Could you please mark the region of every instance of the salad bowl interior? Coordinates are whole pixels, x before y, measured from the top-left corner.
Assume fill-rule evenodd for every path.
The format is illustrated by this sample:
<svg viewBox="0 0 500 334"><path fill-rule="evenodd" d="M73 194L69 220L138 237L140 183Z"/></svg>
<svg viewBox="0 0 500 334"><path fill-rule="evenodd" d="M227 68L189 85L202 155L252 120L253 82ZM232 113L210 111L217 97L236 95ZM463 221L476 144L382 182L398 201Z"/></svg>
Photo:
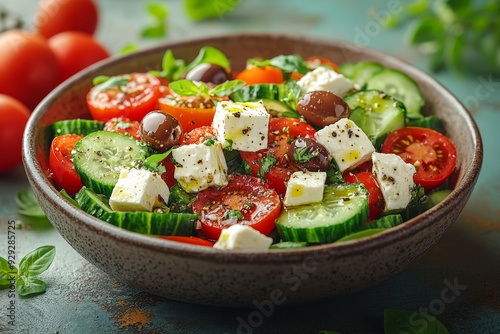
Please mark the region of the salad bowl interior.
<svg viewBox="0 0 500 334"><path fill-rule="evenodd" d="M62 84L47 96L34 112L26 128L23 146L23 156L26 173L36 196L51 222L70 245L91 263L117 279L147 292L175 300L206 305L246 307L257 301L270 300L277 304L299 304L350 293L378 283L401 271L435 245L457 218L472 192L480 171L483 153L480 135L472 117L455 97L427 74L387 54L344 42L283 35L261 34L237 34L167 43L150 49L103 61L79 73ZM98 220L76 207L61 194L51 180L48 170L48 154L51 136L48 126L57 121L75 118L91 118L84 99L92 84L92 79L99 75L112 75L161 69L162 56L170 48L178 59L192 60L203 46L215 46L227 55L234 69L244 69L247 58L256 57L269 58L283 54L298 54L305 58L309 56L324 56L339 64L350 61L373 60L406 73L418 83L425 99L424 114L440 116L446 133L457 147L458 165L452 181L455 189L442 202L420 215L396 227L379 234L358 240L295 249L264 251L225 251L167 241L128 231ZM306 275L297 274L297 268Z"/></svg>

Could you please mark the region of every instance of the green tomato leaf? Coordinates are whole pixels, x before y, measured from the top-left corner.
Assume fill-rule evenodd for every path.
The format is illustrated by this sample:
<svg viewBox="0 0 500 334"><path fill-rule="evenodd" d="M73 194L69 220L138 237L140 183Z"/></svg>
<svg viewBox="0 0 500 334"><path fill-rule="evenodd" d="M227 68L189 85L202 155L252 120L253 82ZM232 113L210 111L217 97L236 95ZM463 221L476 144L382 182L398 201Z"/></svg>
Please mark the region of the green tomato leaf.
<svg viewBox="0 0 500 334"><path fill-rule="evenodd" d="M190 70L196 66L203 63L208 63L218 65L224 68L228 71L230 70L230 64L229 60L225 54L221 51L216 48L210 46L206 46L201 48L198 54L194 60L186 66L186 72Z"/></svg>
<svg viewBox="0 0 500 334"><path fill-rule="evenodd" d="M194 96L199 95L201 91L200 86L199 86L192 81L187 79L184 79L180 80L174 81L169 84L169 88L175 93L184 96Z"/></svg>
<svg viewBox="0 0 500 334"><path fill-rule="evenodd" d="M415 333L416 334L446 334L449 332L444 325L438 320L436 318L424 313L416 311L397 310L391 309L386 309L384 312L384 328L385 334Z"/></svg>
<svg viewBox="0 0 500 334"><path fill-rule="evenodd" d="M245 86L245 82L241 80L230 80L218 85L209 91L209 95L214 96L222 97L223 96L228 96L232 93L240 89Z"/></svg>
<svg viewBox="0 0 500 334"><path fill-rule="evenodd" d="M187 14L189 18L196 21L217 18L221 18L226 15L232 11L238 6L241 1L239 0L184 0L184 7Z"/></svg>
<svg viewBox="0 0 500 334"><path fill-rule="evenodd" d="M37 278L32 277L20 276L16 283L16 289L18 293L21 297L27 297L38 294L44 293L46 290L46 286L45 282Z"/></svg>
<svg viewBox="0 0 500 334"><path fill-rule="evenodd" d="M25 255L21 260L19 264L19 274L29 277L39 275L49 268L52 263L55 256L55 246L42 246Z"/></svg>
<svg viewBox="0 0 500 334"><path fill-rule="evenodd" d="M0 257L0 289L6 288L10 287L12 280L18 279L17 278L17 274L18 272L16 267L11 265L5 258Z"/></svg>

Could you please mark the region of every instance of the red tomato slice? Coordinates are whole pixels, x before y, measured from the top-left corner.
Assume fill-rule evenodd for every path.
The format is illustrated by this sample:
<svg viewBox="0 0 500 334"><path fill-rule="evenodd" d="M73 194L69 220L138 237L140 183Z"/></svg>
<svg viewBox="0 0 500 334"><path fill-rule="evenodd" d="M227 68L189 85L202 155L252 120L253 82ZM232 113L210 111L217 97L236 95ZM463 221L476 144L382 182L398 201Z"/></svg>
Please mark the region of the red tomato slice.
<svg viewBox="0 0 500 334"><path fill-rule="evenodd" d="M210 247L214 247L213 246L214 243L208 240L202 238L191 236L158 236L162 239L178 242L194 245Z"/></svg>
<svg viewBox="0 0 500 334"><path fill-rule="evenodd" d="M116 117L111 119L105 123L104 130L117 132L130 135L131 136L138 140L142 140L139 133L140 126L140 122L136 121L133 121L128 118L124 117Z"/></svg>
<svg viewBox="0 0 500 334"><path fill-rule="evenodd" d="M141 121L144 116L149 112L156 109L157 102L161 95L160 89L161 81L154 76L146 73L133 73L110 78L109 80L116 80L116 85L106 84L94 86L87 95L87 104L92 117L96 120L105 122L115 117L125 117L135 121ZM124 83L125 79L129 81Z"/></svg>
<svg viewBox="0 0 500 334"><path fill-rule="evenodd" d="M49 168L52 173L52 177L58 186L66 191L71 197L83 187L80 178L76 172L74 166L72 159L72 151L79 140L83 138L83 136L72 134L68 134L55 137L51 144L49 155Z"/></svg>
<svg viewBox="0 0 500 334"><path fill-rule="evenodd" d="M182 145L196 144L200 144L205 142L208 140L212 139L216 139L216 130L211 126L202 126L192 130L187 133L185 133L182 139Z"/></svg>
<svg viewBox="0 0 500 334"><path fill-rule="evenodd" d="M233 175L227 186L219 188L209 188L198 193L197 198L193 204L193 212L199 214L203 234L208 238L216 240L219 238L222 229L227 228L234 224L239 224L248 225L266 235L268 235L275 227L275 220L281 212L281 204L279 196L275 190L259 178L248 175Z"/></svg>
<svg viewBox="0 0 500 334"><path fill-rule="evenodd" d="M344 180L349 183L355 184L359 182L365 186L369 192L369 215L368 222L373 220L379 218L384 208L384 201L382 193L378 184L372 172L364 171L363 172L353 173L349 172L344 175Z"/></svg>
<svg viewBox="0 0 500 334"><path fill-rule="evenodd" d="M274 83L278 84L283 82L283 78L282 71L275 67L271 66L267 66L263 67L254 66L249 68L245 69L236 75L235 79L245 81L248 85L253 84L270 83Z"/></svg>
<svg viewBox="0 0 500 334"><path fill-rule="evenodd" d="M438 132L428 128L412 127L406 127L392 132L386 139L381 150L384 153L393 153L401 156L404 161L412 164L418 169L414 177L414 182L423 186L426 191L434 189L443 183L455 169L457 161L457 155L456 148L450 139Z"/></svg>
<svg viewBox="0 0 500 334"><path fill-rule="evenodd" d="M276 158L276 162L265 171L264 177L268 182L280 195L284 195L286 191L286 183L289 179L291 175L295 170L289 163L287 156L288 148L292 140L298 137L313 137L316 131L311 125L296 119L288 118L272 118L269 125L268 142L268 148L255 152L240 152L242 159L249 165L253 176L259 176L263 173L262 169L264 160L268 157Z"/></svg>

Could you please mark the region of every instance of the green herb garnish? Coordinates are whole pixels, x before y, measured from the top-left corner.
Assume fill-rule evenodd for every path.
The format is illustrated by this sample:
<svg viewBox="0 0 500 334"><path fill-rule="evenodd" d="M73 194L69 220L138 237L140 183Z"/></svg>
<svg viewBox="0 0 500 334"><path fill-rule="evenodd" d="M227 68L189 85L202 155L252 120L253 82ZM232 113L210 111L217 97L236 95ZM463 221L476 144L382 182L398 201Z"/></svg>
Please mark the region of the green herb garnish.
<svg viewBox="0 0 500 334"><path fill-rule="evenodd" d="M314 152L309 152L309 147L305 146L304 147L300 147L295 149L293 155L295 161L300 164L301 163L305 163L319 156L319 152L318 150L312 151Z"/></svg>
<svg viewBox="0 0 500 334"><path fill-rule="evenodd" d="M240 220L244 219L244 217L241 211L237 210L228 210L226 213L225 218L228 219L236 219Z"/></svg>
<svg viewBox="0 0 500 334"><path fill-rule="evenodd" d="M258 177L264 179L267 172L269 172L270 168L276 164L277 160L275 157L268 155L267 155L263 158L258 160L261 165L262 165L258 172Z"/></svg>
<svg viewBox="0 0 500 334"><path fill-rule="evenodd" d="M166 24L169 12L167 7L161 3L151 3L147 5L147 11L153 22L148 26L144 28L141 32L141 37L150 38L161 38L165 36L167 32L167 24Z"/></svg>
<svg viewBox="0 0 500 334"><path fill-rule="evenodd" d="M19 270L11 263L4 258L0 256L0 289L5 289L10 288L15 281L15 287L19 295L23 297L26 297L42 293L46 291L46 283L37 277L39 275L48 269L52 263L55 256L55 246L42 246L23 256L19 264Z"/></svg>
<svg viewBox="0 0 500 334"><path fill-rule="evenodd" d="M241 0L184 0L184 7L187 14L190 19L197 21L210 19L217 18L221 18L226 15L232 11L240 4Z"/></svg>
<svg viewBox="0 0 500 334"><path fill-rule="evenodd" d="M18 206L18 213L24 216L34 218L45 218L46 216L42 209L39 205L37 200L34 195L33 191L29 188L18 191L15 197L15 201Z"/></svg>

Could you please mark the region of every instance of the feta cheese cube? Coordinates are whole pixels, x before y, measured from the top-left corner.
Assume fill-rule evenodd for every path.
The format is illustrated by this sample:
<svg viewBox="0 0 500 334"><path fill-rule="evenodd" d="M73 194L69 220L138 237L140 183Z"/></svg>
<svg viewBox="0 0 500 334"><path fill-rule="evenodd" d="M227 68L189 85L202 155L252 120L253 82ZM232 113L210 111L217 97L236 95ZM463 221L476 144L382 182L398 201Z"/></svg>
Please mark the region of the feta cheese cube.
<svg viewBox="0 0 500 334"><path fill-rule="evenodd" d="M350 91L355 88L354 83L343 75L331 69L324 66L319 66L313 70L310 71L300 78L297 83L301 88L303 94L312 91L322 90L323 91L329 91L341 97Z"/></svg>
<svg viewBox="0 0 500 334"><path fill-rule="evenodd" d="M372 172L375 177L380 188L385 202L385 210L387 211L403 209L407 207L411 200L411 192L415 184L413 180L413 176L416 172L416 168L411 164L407 163L399 156L395 154L390 154L378 153L374 152L372 156L373 167Z"/></svg>
<svg viewBox="0 0 500 334"><path fill-rule="evenodd" d="M351 120L346 118L343 118L335 123L325 127L317 132L315 136L317 141L323 145L329 152L335 161L341 172L351 169L371 159L371 155L375 150L371 141L365 133Z"/></svg>
<svg viewBox="0 0 500 334"><path fill-rule="evenodd" d="M217 130L218 139L224 147L231 144L233 149L237 150L254 152L266 148L268 143L268 129L270 116L264 106L263 101L255 102L240 102L224 101L217 104L212 126Z"/></svg>
<svg viewBox="0 0 500 334"><path fill-rule="evenodd" d="M159 174L145 170L139 169L135 169L123 168L120 173L119 178L113 190L109 200L109 204L112 209L116 211L152 211L154 207L160 204L167 204L169 199L170 192L168 187Z"/></svg>
<svg viewBox="0 0 500 334"><path fill-rule="evenodd" d="M284 199L284 205L289 207L292 206L297 206L310 203L321 202L323 197L324 188L327 176L326 172L305 172L299 171L292 174L287 184L287 187Z"/></svg>
<svg viewBox="0 0 500 334"><path fill-rule="evenodd" d="M264 235L258 231L247 225L235 224L226 229L223 229L219 238L213 247L218 249L229 250L268 250L273 241L273 239Z"/></svg>
<svg viewBox="0 0 500 334"><path fill-rule="evenodd" d="M172 156L175 161L175 166L174 177L185 191L191 193L198 192L211 186L224 186L228 184L227 173L227 165L220 142L215 141L211 146L204 143L200 144L193 144L180 146L172 150Z"/></svg>

